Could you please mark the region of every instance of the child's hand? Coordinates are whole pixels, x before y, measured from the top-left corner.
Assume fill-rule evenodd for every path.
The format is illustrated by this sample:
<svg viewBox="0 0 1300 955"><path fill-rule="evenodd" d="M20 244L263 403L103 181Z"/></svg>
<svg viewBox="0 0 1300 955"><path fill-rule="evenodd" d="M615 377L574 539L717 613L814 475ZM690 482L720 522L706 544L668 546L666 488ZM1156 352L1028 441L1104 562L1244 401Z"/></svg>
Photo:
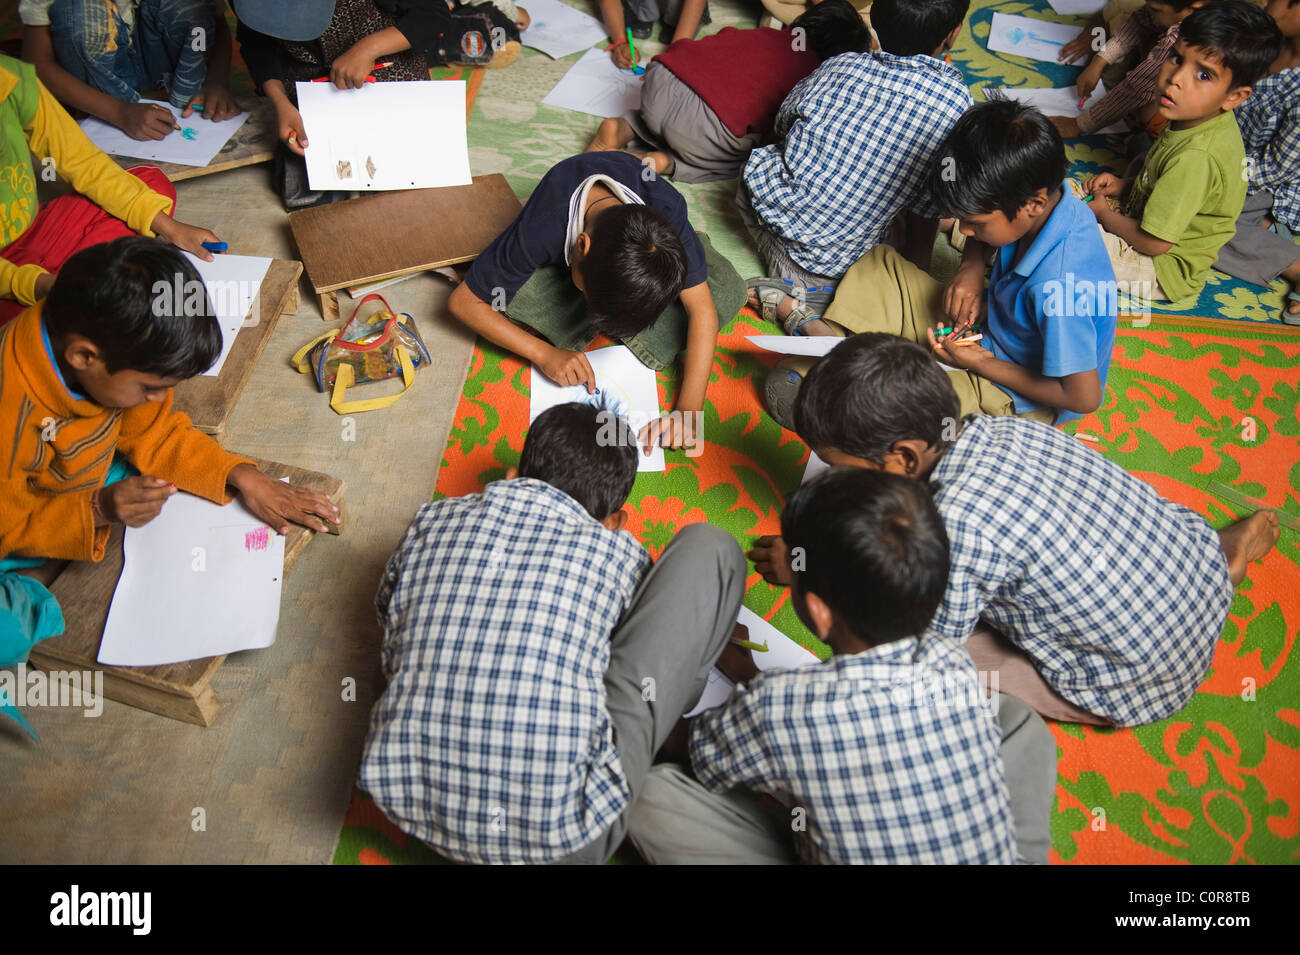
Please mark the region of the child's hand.
<svg viewBox="0 0 1300 955"><path fill-rule="evenodd" d="M187 118L197 111L203 118L213 122L220 122L240 114L242 110L228 89L223 85L216 83L206 84L190 101L182 113L182 118Z"/></svg>
<svg viewBox="0 0 1300 955"><path fill-rule="evenodd" d="M748 683L760 673L754 661L753 651L737 645L729 640L715 664L718 670L735 683ZM736 623L732 633L732 639L749 640L749 630L742 624Z"/></svg>
<svg viewBox="0 0 1300 955"><path fill-rule="evenodd" d="M636 62L632 55L628 44L626 40L621 40L612 47L610 51L615 64L619 69L628 70L632 68Z"/></svg>
<svg viewBox="0 0 1300 955"><path fill-rule="evenodd" d="M282 104L277 104L277 136L291 151L301 156L305 154L304 150L309 144L300 112L290 103L286 102Z"/></svg>
<svg viewBox="0 0 1300 955"><path fill-rule="evenodd" d="M694 447L695 443L694 422L699 412L680 409L678 415L665 415L645 425L638 435L638 442L647 457L657 445L670 448Z"/></svg>
<svg viewBox="0 0 1300 955"><path fill-rule="evenodd" d="M1058 132L1063 139L1071 139L1083 135L1076 117L1050 116L1049 120L1056 128Z"/></svg>
<svg viewBox="0 0 1300 955"><path fill-rule="evenodd" d="M1065 63L1072 63L1090 52L1092 38L1091 31L1085 29L1074 38L1063 46L1058 56L1058 60Z"/></svg>
<svg viewBox="0 0 1300 955"><path fill-rule="evenodd" d="M132 477L107 485L100 490L98 499L101 512L111 522L121 523L130 527L142 527L157 517L166 501L178 490L176 486L158 478L141 475Z"/></svg>
<svg viewBox="0 0 1300 955"><path fill-rule="evenodd" d="M794 582L794 573L790 565L788 549L782 536L774 535L759 537L747 555L748 559L754 563L756 569L770 584L789 586Z"/></svg>
<svg viewBox="0 0 1300 955"><path fill-rule="evenodd" d="M37 301L41 300L47 296L55 281L55 277L52 273L44 272L36 278L34 288L34 296Z"/></svg>
<svg viewBox="0 0 1300 955"><path fill-rule="evenodd" d="M151 226L155 235L180 249L190 252L205 261L213 262L213 254L202 246L202 242L219 243L219 238L210 230L177 221L161 212L156 215Z"/></svg>
<svg viewBox="0 0 1300 955"><path fill-rule="evenodd" d="M1124 181L1110 173L1103 173L1084 181L1083 186L1084 190L1096 197L1107 198L1120 195Z"/></svg>
<svg viewBox="0 0 1300 955"><path fill-rule="evenodd" d="M972 325L979 319L984 302L984 274L982 265L973 265L963 264L945 289L944 300L945 311L955 326Z"/></svg>
<svg viewBox="0 0 1300 955"><path fill-rule="evenodd" d="M961 339L954 335L939 337L932 328L927 328L927 337L939 360L953 367L965 370L977 370L978 366L987 360L995 357L991 352L976 343L960 344Z"/></svg>
<svg viewBox="0 0 1300 955"><path fill-rule="evenodd" d="M120 103L118 120L115 124L132 139L140 141L161 140L174 131L176 125L171 111L154 103Z"/></svg>
<svg viewBox="0 0 1300 955"><path fill-rule="evenodd" d="M590 394L596 391L595 375L589 361L583 352L552 348L545 358L537 364L545 376L560 386L584 385Z"/></svg>
<svg viewBox="0 0 1300 955"><path fill-rule="evenodd" d="M288 533L290 521L318 532L329 532L324 521L339 525L339 510L323 494L272 479L248 464L242 464L231 470L227 482L237 489L247 509L282 536Z"/></svg>
<svg viewBox="0 0 1300 955"><path fill-rule="evenodd" d="M358 89L365 85L366 79L372 72L376 62L364 43L358 43L339 56L332 62L329 73L330 81L339 89Z"/></svg>

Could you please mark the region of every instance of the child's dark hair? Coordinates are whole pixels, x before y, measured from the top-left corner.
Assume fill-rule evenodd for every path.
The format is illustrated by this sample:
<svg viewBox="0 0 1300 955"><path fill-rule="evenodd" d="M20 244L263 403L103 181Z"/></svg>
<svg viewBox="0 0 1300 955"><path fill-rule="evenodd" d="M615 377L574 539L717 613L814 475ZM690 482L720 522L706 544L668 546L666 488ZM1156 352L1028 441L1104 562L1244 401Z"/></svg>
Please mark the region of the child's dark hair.
<svg viewBox="0 0 1300 955"><path fill-rule="evenodd" d="M943 43L947 36L965 20L969 7L969 0L875 0L870 11L871 23L883 51L898 56L910 56L934 53Z"/></svg>
<svg viewBox="0 0 1300 955"><path fill-rule="evenodd" d="M836 347L810 370L801 386L794 407L795 428L801 439L813 449L831 449L879 464L897 441L923 439L928 447L939 448L954 441L961 405L951 382L923 347L885 333L864 333L850 337Z"/></svg>
<svg viewBox="0 0 1300 955"><path fill-rule="evenodd" d="M1039 110L1013 100L998 99L972 106L958 119L936 153L929 177L929 190L941 214L963 218L1000 211L1011 220L1035 192L1045 188L1049 195L1060 188L1068 166L1063 142L1056 128Z"/></svg>
<svg viewBox="0 0 1300 955"><path fill-rule="evenodd" d="M520 477L542 480L572 497L594 518L601 520L618 511L626 501L637 473L637 440L626 421L611 412L576 402L554 406L542 413L532 424L525 440L518 469Z"/></svg>
<svg viewBox="0 0 1300 955"><path fill-rule="evenodd" d="M595 327L611 338L625 339L650 326L683 290L686 274L686 254L681 239L672 225L660 214L642 205L623 204L607 210L600 215L591 231L589 251L580 266L590 318Z"/></svg>
<svg viewBox="0 0 1300 955"><path fill-rule="evenodd" d="M948 535L925 483L894 474L858 468L833 468L801 487L790 498L781 520L782 535L789 548L801 548L794 584L800 594L816 593L838 616L857 637L875 646L925 632L945 594L950 566Z"/></svg>
<svg viewBox="0 0 1300 955"><path fill-rule="evenodd" d="M1197 10L1184 20L1180 27L1180 38L1186 45L1212 54L1231 74L1231 88L1254 85L1267 71L1280 52L1283 38L1273 18L1256 6L1243 0L1216 0Z"/></svg>
<svg viewBox="0 0 1300 955"><path fill-rule="evenodd" d="M848 0L822 0L795 19L791 25L792 30L803 30L806 36L807 47L823 61L847 52L864 53L869 47L869 33L860 13Z"/></svg>
<svg viewBox="0 0 1300 955"><path fill-rule="evenodd" d="M84 337L97 347L110 374L126 369L165 378L187 379L206 371L220 355L223 336L198 270L178 250L157 239L131 236L92 246L75 254L60 269L42 312L48 331L53 341L62 342L72 333Z"/></svg>

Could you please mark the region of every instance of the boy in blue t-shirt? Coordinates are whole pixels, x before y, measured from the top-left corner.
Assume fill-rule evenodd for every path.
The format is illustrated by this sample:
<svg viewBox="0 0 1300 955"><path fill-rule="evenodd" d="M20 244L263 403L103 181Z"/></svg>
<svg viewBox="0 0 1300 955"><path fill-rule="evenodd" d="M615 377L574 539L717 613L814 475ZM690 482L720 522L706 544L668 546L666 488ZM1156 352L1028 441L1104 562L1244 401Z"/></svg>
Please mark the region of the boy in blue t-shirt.
<svg viewBox="0 0 1300 955"><path fill-rule="evenodd" d="M1067 163L1060 135L1040 111L1013 101L994 101L975 106L959 120L937 153L928 184L934 203L947 215L957 216L967 241L958 275L945 287L886 245L875 248L850 268L823 317L804 326L813 335L884 331L931 347L937 359L948 367L964 413L1015 414L1057 424L1094 410L1101 405L1117 321L1117 286L1094 215L1063 183ZM768 376L766 394L773 416L786 425L805 368L787 359ZM990 248L996 253L986 295L984 291L984 270Z"/></svg>

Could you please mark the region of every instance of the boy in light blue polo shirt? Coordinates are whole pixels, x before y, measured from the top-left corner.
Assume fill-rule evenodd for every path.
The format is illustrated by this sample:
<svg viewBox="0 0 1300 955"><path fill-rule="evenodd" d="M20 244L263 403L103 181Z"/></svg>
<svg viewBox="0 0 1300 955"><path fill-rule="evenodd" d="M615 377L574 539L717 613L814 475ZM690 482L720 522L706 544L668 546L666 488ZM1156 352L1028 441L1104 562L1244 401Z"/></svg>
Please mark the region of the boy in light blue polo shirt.
<svg viewBox="0 0 1300 955"><path fill-rule="evenodd" d="M1041 112L1013 101L994 101L974 106L956 124L937 154L929 179L931 198L944 214L956 216L967 241L958 275L945 287L886 245L875 248L849 269L823 319L806 327L822 334L886 332L931 346L937 359L952 369L949 374L960 399L962 413L1014 414L1058 424L1094 410L1101 405L1117 321L1117 283L1094 215L1063 183L1067 163L1060 135ZM785 361L767 377L766 396L774 416L786 425L807 363ZM997 250L986 295L984 271L990 250Z"/></svg>

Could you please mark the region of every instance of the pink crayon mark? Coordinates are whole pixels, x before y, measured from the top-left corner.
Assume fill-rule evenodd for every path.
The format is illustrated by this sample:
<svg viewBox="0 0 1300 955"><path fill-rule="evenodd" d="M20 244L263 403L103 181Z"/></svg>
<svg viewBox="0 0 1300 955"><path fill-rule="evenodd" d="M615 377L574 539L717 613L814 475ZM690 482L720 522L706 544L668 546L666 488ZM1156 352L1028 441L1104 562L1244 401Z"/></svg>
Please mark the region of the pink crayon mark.
<svg viewBox="0 0 1300 955"><path fill-rule="evenodd" d="M262 551L268 548L270 541L270 531L269 527L264 526L252 531L245 532L245 545L246 551Z"/></svg>

